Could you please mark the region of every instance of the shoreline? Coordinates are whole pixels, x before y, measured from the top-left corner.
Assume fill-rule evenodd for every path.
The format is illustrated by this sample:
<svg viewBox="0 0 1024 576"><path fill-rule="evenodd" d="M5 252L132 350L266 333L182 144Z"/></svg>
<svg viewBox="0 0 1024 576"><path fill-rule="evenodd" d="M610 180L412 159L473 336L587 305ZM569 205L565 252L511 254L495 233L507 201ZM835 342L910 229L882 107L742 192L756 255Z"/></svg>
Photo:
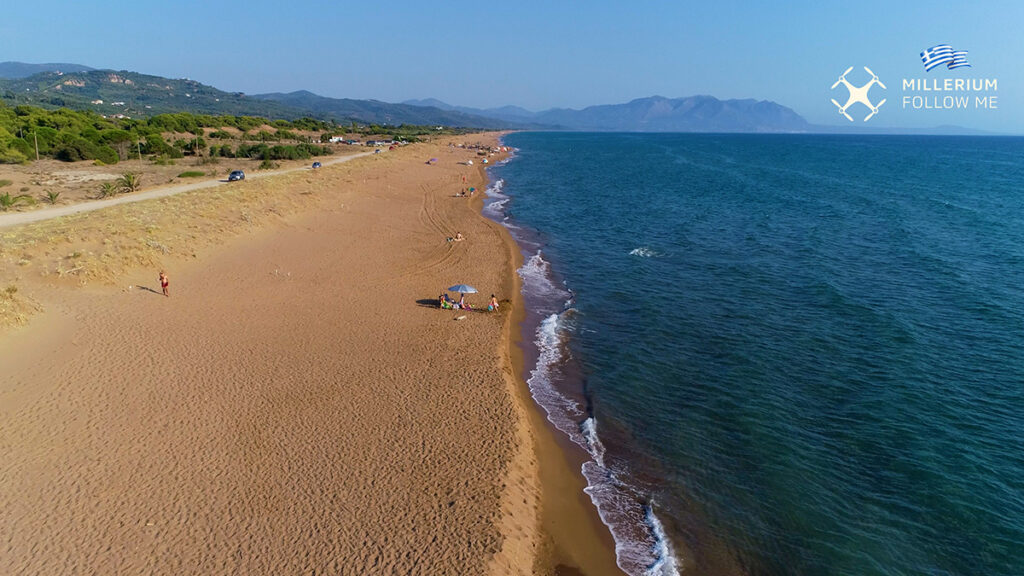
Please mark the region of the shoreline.
<svg viewBox="0 0 1024 576"><path fill-rule="evenodd" d="M617 564L614 551L615 543L607 527L602 523L597 509L583 490L588 486L580 468L587 459L585 452L561 434L547 418L543 409L531 395L527 382L529 371L527 364L525 329L527 311L522 289L523 283L517 272L524 264L523 248L501 223L483 214L487 192L494 183L484 165L479 170L486 191L472 200L474 211L498 230L509 251L511 268L509 274L513 306L512 314L506 322L506 340L507 356L516 384L512 392L518 403L523 407L532 438L536 472L540 491L540 525L544 548L543 554L538 557L542 574L623 575Z"/></svg>
<svg viewBox="0 0 1024 576"><path fill-rule="evenodd" d="M556 531L592 533L581 483L572 498L549 483L554 463L561 463L565 478L580 477L544 437L546 422L524 386L523 368L514 343L519 317L476 314L460 324L429 304L407 309L402 293L380 288L376 297L407 311L403 314L333 300L338 281L362 295L360 279L348 278L346 262L363 261L367 277L392 269L401 285L431 299L439 272L494 278L491 290L506 290L515 315L523 311L517 273L519 248L504 228L481 214L482 194L468 202L448 201L445 189L458 189L457 168L425 168L409 158L430 147L423 145L375 167L366 159L316 175L289 175L217 194L232 202L240 195L270 209L258 222L188 230L161 238L172 251L110 263L100 251L84 275L25 277L42 269L43 251L16 275L27 296L47 304L26 326L0 332L12 376L0 380L4 418L0 434L12 472L3 477L4 504L18 533L2 555L15 571L57 561L56 569L153 567L152 558L168 560L180 570L199 567L221 574L209 560L256 574L300 566L289 550L312 547L312 558L439 568L464 573L477 563L490 573L619 574L610 549L611 569L596 562L606 541L570 545ZM316 510L316 527L306 538L269 548L263 556L224 557L223 543L286 542L280 529L257 521L256 511L292 526L296 509ZM76 242L140 209L121 207L54 222L54 229ZM358 430L382 417L398 419L382 429L388 437L428 427L437 435L422 448L387 449L379 437ZM337 530L355 520L341 513L361 499L394 512L354 522L394 544L383 548ZM479 344L493 338L495 365L458 361L472 333ZM398 337L410 357L376 362L363 334L386 343ZM171 300L154 297L149 276L154 265L171 267ZM176 199L154 201L146 207L177 215L176 205L193 208L204 200L185 193ZM454 472L463 471L454 508L433 512ZM471 241L460 246L433 244L449 225L467 231ZM396 233L413 252L363 256L369 245L391 246ZM324 233L343 246L328 248L327 267L294 259L324 249ZM183 547L197 534L187 526L203 527L208 555L197 556ZM416 526L434 526L436 549L417 546ZM428 343L445 333L448 362L416 361L439 355ZM329 378L330 372L377 384L367 389ZM444 534L469 536L471 548L446 545ZM380 413L380 392L405 409ZM282 191L309 189L312 200L281 198ZM565 500L583 504L570 517L554 504ZM485 429L462 420L478 411L490 424ZM372 471L384 464L400 472L384 481ZM389 210L401 211L420 223L410 230ZM392 325L418 330L418 337L392 336ZM136 530L159 547L129 545ZM319 312L302 307L328 298L332 306ZM308 468L307 476L279 476L296 465ZM41 235L48 224L40 223L16 230ZM305 489L278 493L276 479ZM171 510L190 511L188 523L178 524ZM272 367L282 362L306 367L288 373ZM431 372L427 388L408 377ZM283 453L259 447L284 443L292 447ZM189 307L185 316L168 308L179 301ZM251 518L248 529L223 521ZM322 341L316 334L339 336L342 342ZM472 177L485 182L486 173L480 165ZM46 243L39 239L24 245L31 251ZM389 529L390 515L407 519ZM164 230L159 212L149 223ZM142 367L118 358L145 359ZM495 267L502 251L509 265ZM335 420L342 413L359 425ZM345 394L324 396L339 385ZM401 503L384 494L410 496ZM488 228L500 242L486 242ZM296 436L295 423L309 429ZM334 191L340 183L354 191Z"/></svg>
<svg viewBox="0 0 1024 576"><path fill-rule="evenodd" d="M524 314L518 321L522 338L529 336L532 340L524 342L529 352L529 368L524 367L521 377L542 421L536 425L552 434L550 441L569 465L571 479L548 479L546 485L563 484L563 493L586 494L585 510L574 514L590 517L593 524L600 527L590 540L606 541L605 549L615 550L613 561L619 574L676 573L680 566L662 526L649 503L622 489L614 473L605 467L603 446L583 388L581 368L566 349L570 335L562 322L572 325L575 311L575 294L565 284L555 268L542 254L545 242L540 233L512 216L515 206L508 208L508 202L514 198L503 192L505 181L498 176L491 194L491 199L485 211L489 217L502 224L519 247L521 257L517 271L521 281Z"/></svg>

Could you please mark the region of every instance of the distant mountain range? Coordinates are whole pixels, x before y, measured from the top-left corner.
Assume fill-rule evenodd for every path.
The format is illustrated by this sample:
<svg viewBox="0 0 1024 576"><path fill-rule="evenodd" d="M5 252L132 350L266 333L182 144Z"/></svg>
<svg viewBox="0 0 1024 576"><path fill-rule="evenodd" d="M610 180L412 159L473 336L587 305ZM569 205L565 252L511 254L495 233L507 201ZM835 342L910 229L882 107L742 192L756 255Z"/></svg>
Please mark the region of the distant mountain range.
<svg viewBox="0 0 1024 576"><path fill-rule="evenodd" d="M324 97L305 91L251 95L225 91L188 79L172 79L126 71L99 70L76 64L32 64L5 62L0 65L0 98L9 105L28 104L52 108L65 106L76 109L91 109L103 114L136 117L175 112L262 116L274 119L293 119L306 116L343 123L354 122L385 125L406 124L432 125L492 129L546 129L616 131L802 132L809 130L806 121L790 109L772 102L749 100L719 100L710 96L696 96L674 99L655 97L638 99L625 104L588 107L582 110L560 109L534 112L515 106L487 109L453 106L435 99L411 101L395 104L372 100Z"/></svg>
<svg viewBox="0 0 1024 576"><path fill-rule="evenodd" d="M150 116L163 113L186 112L216 115L244 115L290 120L306 116L345 123L353 121L366 124L410 124L497 129L516 128L508 122L441 109L363 100L326 98L304 91L282 94L247 95L239 92L228 92L188 79L173 79L125 71L97 70L82 66L59 64L29 65L18 63L5 63L0 74L0 98L9 105L29 104L49 108L66 107L74 109L89 109L108 116L121 114L130 117ZM46 69L25 76L35 68Z"/></svg>
<svg viewBox="0 0 1024 576"><path fill-rule="evenodd" d="M436 99L409 100L398 104L379 101L323 97L307 91L248 95L238 92L228 92L188 79L172 79L126 71L97 70L84 65L60 63L40 64L0 62L0 99L9 105L28 104L51 108L91 109L105 115L150 116L161 113L184 112L219 115L243 115L292 120L305 116L331 121L386 125L410 124L489 129L530 129L646 132L742 132L746 133L853 132L850 128L812 125L791 109L771 101L748 99L723 100L701 95L681 98L647 97L620 104L590 106L582 109L553 109L535 112L516 106L483 109L451 105ZM917 133L979 133L955 126L909 132ZM895 133L908 130L888 129L867 130L858 126L856 132Z"/></svg>
<svg viewBox="0 0 1024 576"><path fill-rule="evenodd" d="M739 100L720 100L711 96L697 96L670 99L659 96L636 99L624 104L590 106L581 110L567 109L552 109L540 112L532 112L516 106L487 109L477 109L450 106L436 99L407 101L406 104L425 105L499 119L514 123L530 123L573 130L655 132L807 132L812 128L803 118L791 109L773 102L749 99Z"/></svg>
<svg viewBox="0 0 1024 576"><path fill-rule="evenodd" d="M289 93L273 93L253 95L252 98L279 103L303 111L302 115L306 115L322 119L334 119L340 121L354 120L360 122L382 124L408 124L456 126L495 129L501 129L515 127L510 123L498 119L429 106L387 103L375 100L342 99L320 96L308 91L303 90Z"/></svg>
<svg viewBox="0 0 1024 576"><path fill-rule="evenodd" d="M9 61L7 62L0 62L0 78L25 78L43 72L81 72L93 70L92 68L83 65L63 63L55 63L33 64Z"/></svg>

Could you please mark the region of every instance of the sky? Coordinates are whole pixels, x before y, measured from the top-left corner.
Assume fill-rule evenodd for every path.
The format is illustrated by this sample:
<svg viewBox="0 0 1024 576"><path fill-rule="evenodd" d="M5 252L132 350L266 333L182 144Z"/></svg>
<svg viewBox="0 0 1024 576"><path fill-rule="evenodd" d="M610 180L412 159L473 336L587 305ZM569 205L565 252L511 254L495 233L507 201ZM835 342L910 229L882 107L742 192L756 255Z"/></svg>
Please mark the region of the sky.
<svg viewBox="0 0 1024 576"><path fill-rule="evenodd" d="M196 80L223 90L254 93L308 90L324 96L393 101L434 97L451 104L486 108L512 104L535 110L620 103L647 96L683 97L697 94L773 101L791 108L814 124L909 128L954 125L1002 133L1024 134L1024 35L1017 31L1024 20L1024 1L835 2L645 1L440 1L432 3L403 1L305 1L39 2L8 2L0 11L0 61L62 62ZM862 67L868 66L884 84L868 90L871 102L886 101L868 125L862 120L870 110L860 103L849 107L852 122L841 116L831 99L846 103L847 89L831 85L851 65L848 81L858 87L872 78ZM905 90L902 79L995 79L998 87L980 94ZM936 43L967 51L972 68L924 70L918 53ZM970 100L966 109L925 109L925 98L967 96Z"/></svg>

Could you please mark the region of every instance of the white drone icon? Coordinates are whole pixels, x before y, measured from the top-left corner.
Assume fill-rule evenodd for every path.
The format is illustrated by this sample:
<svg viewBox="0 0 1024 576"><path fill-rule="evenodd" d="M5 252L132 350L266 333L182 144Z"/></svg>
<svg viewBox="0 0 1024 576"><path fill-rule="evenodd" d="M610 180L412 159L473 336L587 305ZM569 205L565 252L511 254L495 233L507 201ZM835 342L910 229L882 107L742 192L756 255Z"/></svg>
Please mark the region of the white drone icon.
<svg viewBox="0 0 1024 576"><path fill-rule="evenodd" d="M835 99L831 99L832 103L836 105L841 115L845 116L848 120L853 121L853 119L846 111L852 105L858 102L862 103L872 111L864 119L865 122L878 112L879 108L887 101L883 98L876 106L871 103L867 93L874 84L878 84L881 88L886 89L886 87L872 71L865 66L864 70L873 76L867 83L860 87L856 87L852 85L846 80L846 75L854 68L851 65L830 88L834 89L841 83L849 90L849 96L845 105L840 105Z"/></svg>

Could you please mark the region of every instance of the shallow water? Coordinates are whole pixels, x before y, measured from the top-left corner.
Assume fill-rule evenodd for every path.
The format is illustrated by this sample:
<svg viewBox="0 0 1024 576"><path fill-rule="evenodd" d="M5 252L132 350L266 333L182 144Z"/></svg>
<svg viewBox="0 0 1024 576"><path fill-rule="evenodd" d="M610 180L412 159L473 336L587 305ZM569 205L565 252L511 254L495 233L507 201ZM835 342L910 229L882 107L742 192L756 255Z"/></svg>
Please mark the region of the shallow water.
<svg viewBox="0 0 1024 576"><path fill-rule="evenodd" d="M618 540L619 565L631 573L673 574L679 565L698 566L704 574L743 569L755 574L1016 575L1024 573L1024 202L1024 138L518 133L505 139L518 149L515 160L490 170L501 182L487 213L512 226L528 259L521 273L539 360L528 384L554 423L593 455L585 468L591 495Z"/></svg>

